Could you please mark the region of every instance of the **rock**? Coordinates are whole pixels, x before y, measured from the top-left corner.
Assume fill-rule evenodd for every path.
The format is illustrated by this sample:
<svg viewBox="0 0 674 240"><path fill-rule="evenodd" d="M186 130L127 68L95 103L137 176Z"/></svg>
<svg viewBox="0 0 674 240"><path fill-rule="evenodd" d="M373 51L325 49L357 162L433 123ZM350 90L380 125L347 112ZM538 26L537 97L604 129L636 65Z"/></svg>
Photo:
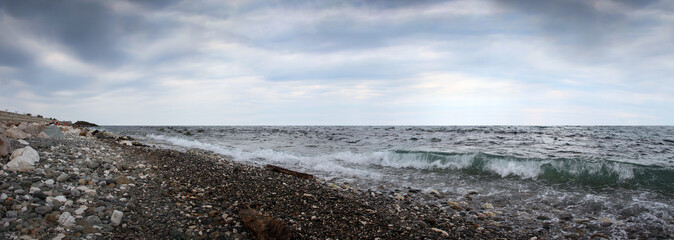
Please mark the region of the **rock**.
<svg viewBox="0 0 674 240"><path fill-rule="evenodd" d="M5 217L8 218L16 218L18 215L17 211L11 210L13 211L8 211L5 213Z"/></svg>
<svg viewBox="0 0 674 240"><path fill-rule="evenodd" d="M35 212L40 213L38 214L44 215L48 213L52 212L52 209L53 210L51 206L41 206L36 208L35 207Z"/></svg>
<svg viewBox="0 0 674 240"><path fill-rule="evenodd" d="M34 164L39 161L39 153L29 146L14 150L10 158L12 160L3 167L4 170L13 171L21 171L21 172L33 170L35 168Z"/></svg>
<svg viewBox="0 0 674 240"><path fill-rule="evenodd" d="M446 231L436 228L431 228L431 230L439 233L444 237L448 237L449 235Z"/></svg>
<svg viewBox="0 0 674 240"><path fill-rule="evenodd" d="M21 139L29 138L31 135L22 131L22 130L16 127L13 127L5 131L6 136L10 138Z"/></svg>
<svg viewBox="0 0 674 240"><path fill-rule="evenodd" d="M75 224L76 220L69 212L65 212L61 214L58 220L59 224L67 228L73 227Z"/></svg>
<svg viewBox="0 0 674 240"><path fill-rule="evenodd" d="M42 132L36 136L39 138L49 138L49 137L46 133Z"/></svg>
<svg viewBox="0 0 674 240"><path fill-rule="evenodd" d="M459 203L451 201L446 202L449 204L452 209L459 211L463 210L463 209L459 204Z"/></svg>
<svg viewBox="0 0 674 240"><path fill-rule="evenodd" d="M112 226L119 226L119 225L121 222L123 216L123 212L116 210L114 210L110 220Z"/></svg>
<svg viewBox="0 0 674 240"><path fill-rule="evenodd" d="M71 176L65 173L63 173L59 175L56 180L59 182L63 182L69 179L70 177Z"/></svg>
<svg viewBox="0 0 674 240"><path fill-rule="evenodd" d="M45 181L45 184L46 186L51 188L54 187L55 181L53 179L49 179Z"/></svg>
<svg viewBox="0 0 674 240"><path fill-rule="evenodd" d="M99 167L100 165L100 164L94 161L89 161L91 162L87 162L87 167L89 167L91 169L95 169Z"/></svg>
<svg viewBox="0 0 674 240"><path fill-rule="evenodd" d="M539 216L535 219L546 221L546 220L550 220L550 218L544 215L541 215Z"/></svg>
<svg viewBox="0 0 674 240"><path fill-rule="evenodd" d="M65 136L59 127L55 126L56 125L52 125L42 131L42 133L44 133L50 138L64 138Z"/></svg>
<svg viewBox="0 0 674 240"><path fill-rule="evenodd" d="M102 223L101 219L97 216L91 215L93 216L89 216L86 218L86 222L90 225L98 225Z"/></svg>
<svg viewBox="0 0 674 240"><path fill-rule="evenodd" d="M28 145L30 144L26 141L21 139L17 141L19 142L19 143L24 145Z"/></svg>
<svg viewBox="0 0 674 240"><path fill-rule="evenodd" d="M45 214L45 219L47 222L56 223L58 221L59 217L60 216L58 212L52 212L46 215Z"/></svg>
<svg viewBox="0 0 674 240"><path fill-rule="evenodd" d="M82 178L81 177L78 181L78 184L81 185L86 185L87 183L86 179Z"/></svg>
<svg viewBox="0 0 674 240"><path fill-rule="evenodd" d="M33 136L38 136L46 127L44 124L34 123L27 125L23 131L25 132L32 135Z"/></svg>
<svg viewBox="0 0 674 240"><path fill-rule="evenodd" d="M122 175L118 177L117 176L116 183L117 185L128 184L130 183L130 181L126 176Z"/></svg>
<svg viewBox="0 0 674 240"><path fill-rule="evenodd" d="M434 142L439 142L442 140L438 138L431 138L431 140L429 141Z"/></svg>
<svg viewBox="0 0 674 240"><path fill-rule="evenodd" d="M494 206L492 204L488 203L485 203L480 206L484 209L494 209Z"/></svg>
<svg viewBox="0 0 674 240"><path fill-rule="evenodd" d="M60 232L57 236L52 239L53 240L61 240L65 238L66 236L65 234L61 233Z"/></svg>
<svg viewBox="0 0 674 240"><path fill-rule="evenodd" d="M78 215L82 215L88 208L89 207L83 205L81 206L76 211L75 209L75 214Z"/></svg>
<svg viewBox="0 0 674 240"><path fill-rule="evenodd" d="M0 133L0 157L4 157L8 155L11 151L11 147L9 139Z"/></svg>

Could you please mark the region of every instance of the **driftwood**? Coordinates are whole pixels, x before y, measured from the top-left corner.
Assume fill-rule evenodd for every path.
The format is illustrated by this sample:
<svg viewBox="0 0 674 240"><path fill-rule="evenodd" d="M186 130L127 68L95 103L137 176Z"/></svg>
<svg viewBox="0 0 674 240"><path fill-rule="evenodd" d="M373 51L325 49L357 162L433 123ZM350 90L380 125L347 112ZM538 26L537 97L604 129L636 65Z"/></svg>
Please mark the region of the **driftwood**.
<svg viewBox="0 0 674 240"><path fill-rule="evenodd" d="M253 236L258 240L287 240L291 239L291 231L285 222L279 219L275 219L269 216L264 215L257 212L253 209L246 206L239 211L239 216L242 221L244 226L251 231Z"/></svg>
<svg viewBox="0 0 674 240"><path fill-rule="evenodd" d="M310 180L313 179L313 175L299 172L294 171L276 166L272 165L266 165L267 168L272 171L283 173L295 176L299 178Z"/></svg>

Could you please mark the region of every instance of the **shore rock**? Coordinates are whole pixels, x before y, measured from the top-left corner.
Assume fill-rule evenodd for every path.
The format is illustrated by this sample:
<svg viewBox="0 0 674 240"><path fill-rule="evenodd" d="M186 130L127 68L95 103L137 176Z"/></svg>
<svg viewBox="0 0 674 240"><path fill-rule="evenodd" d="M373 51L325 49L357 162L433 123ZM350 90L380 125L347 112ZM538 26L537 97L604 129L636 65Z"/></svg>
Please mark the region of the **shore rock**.
<svg viewBox="0 0 674 240"><path fill-rule="evenodd" d="M20 149L16 149L12 154L10 158L12 160L3 167L4 170L13 171L29 171L35 168L34 164L39 161L39 156L38 152L29 146Z"/></svg>
<svg viewBox="0 0 674 240"><path fill-rule="evenodd" d="M59 127L58 127L54 125L49 126L49 127L42 131L42 133L45 133L48 137L53 138L64 138L65 136Z"/></svg>
<svg viewBox="0 0 674 240"><path fill-rule="evenodd" d="M58 220L59 224L67 228L73 227L75 224L76 220L69 212L65 212L61 214Z"/></svg>
<svg viewBox="0 0 674 240"><path fill-rule="evenodd" d="M27 133L16 127L13 127L5 131L5 133L9 138L22 139L29 138L31 135Z"/></svg>
<svg viewBox="0 0 674 240"><path fill-rule="evenodd" d="M32 135L32 136L36 136L46 128L45 124L33 123L28 125L22 130L25 132Z"/></svg>
<svg viewBox="0 0 674 240"><path fill-rule="evenodd" d="M11 151L11 148L9 140L4 136L1 133L0 136L0 157L4 157L8 155Z"/></svg>
<svg viewBox="0 0 674 240"><path fill-rule="evenodd" d="M123 212L116 210L115 209L111 217L110 221L112 226L119 226L121 222L123 216Z"/></svg>

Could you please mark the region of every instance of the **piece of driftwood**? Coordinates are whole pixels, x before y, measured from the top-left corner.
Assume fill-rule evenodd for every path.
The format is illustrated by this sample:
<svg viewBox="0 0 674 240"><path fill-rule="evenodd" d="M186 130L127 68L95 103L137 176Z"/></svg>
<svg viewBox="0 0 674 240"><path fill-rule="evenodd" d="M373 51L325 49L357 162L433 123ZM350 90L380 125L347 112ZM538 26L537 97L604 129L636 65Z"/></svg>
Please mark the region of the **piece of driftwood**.
<svg viewBox="0 0 674 240"><path fill-rule="evenodd" d="M309 180L313 179L313 175L299 172L294 171L276 166L267 164L266 167L272 171L283 173L295 176L300 178Z"/></svg>
<svg viewBox="0 0 674 240"><path fill-rule="evenodd" d="M249 207L243 207L239 212L239 216L242 221L244 226L251 231L253 236L258 240L287 240L291 239L291 231L285 222L279 219L275 219L269 216L264 215L259 213L253 209Z"/></svg>

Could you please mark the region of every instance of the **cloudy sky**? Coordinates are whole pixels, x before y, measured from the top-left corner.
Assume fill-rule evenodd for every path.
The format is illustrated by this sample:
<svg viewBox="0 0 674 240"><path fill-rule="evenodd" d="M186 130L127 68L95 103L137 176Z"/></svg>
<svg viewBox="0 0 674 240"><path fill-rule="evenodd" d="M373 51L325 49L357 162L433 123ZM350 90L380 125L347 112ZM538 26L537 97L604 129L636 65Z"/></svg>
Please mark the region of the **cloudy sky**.
<svg viewBox="0 0 674 240"><path fill-rule="evenodd" d="M674 1L612 1L608 0L522 1L459 0L453 1L247 1L243 0L167 1L84 0L50 1L7 0L0 2L0 110L26 112L70 120L86 120L102 124L179 125L470 125L497 124L542 125L590 124L674 125Z"/></svg>

